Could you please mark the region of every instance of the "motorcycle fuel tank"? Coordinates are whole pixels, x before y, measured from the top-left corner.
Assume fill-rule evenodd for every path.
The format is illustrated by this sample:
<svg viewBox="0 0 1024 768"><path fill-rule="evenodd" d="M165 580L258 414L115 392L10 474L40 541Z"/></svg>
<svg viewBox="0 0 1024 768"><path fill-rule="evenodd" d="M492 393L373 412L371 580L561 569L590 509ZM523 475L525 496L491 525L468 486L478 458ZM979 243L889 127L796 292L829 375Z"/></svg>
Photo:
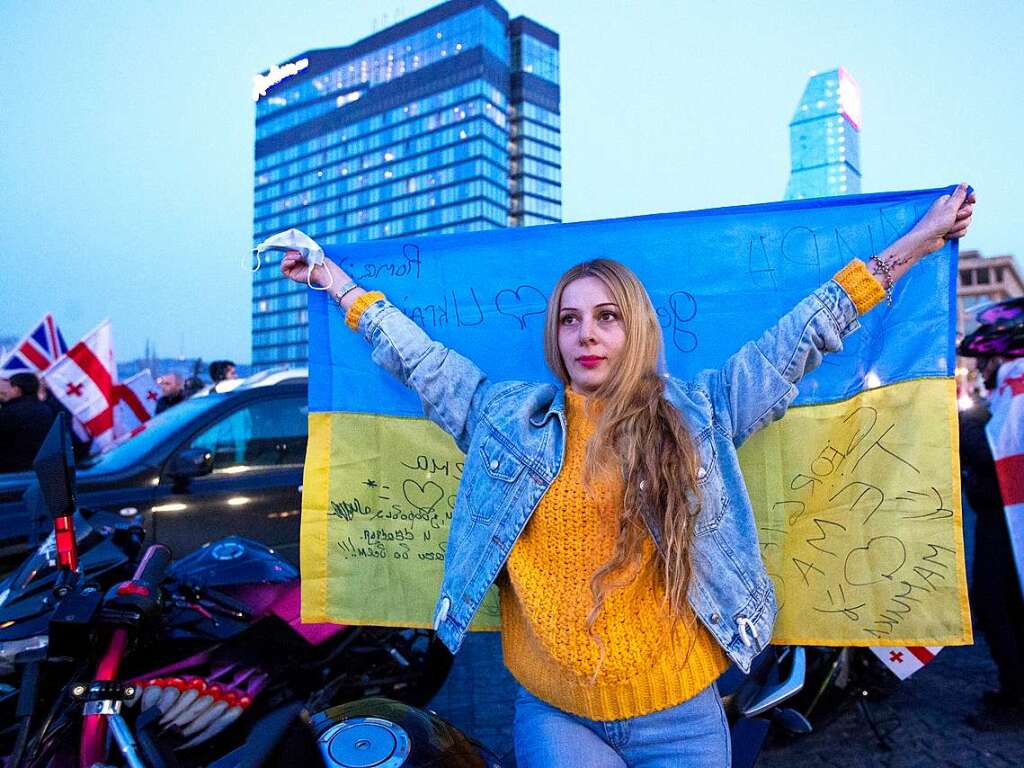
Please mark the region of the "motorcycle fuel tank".
<svg viewBox="0 0 1024 768"><path fill-rule="evenodd" d="M385 698L367 698L327 709L313 716L311 722L325 764L334 768L500 768L500 762L487 748L475 742L434 713Z"/></svg>

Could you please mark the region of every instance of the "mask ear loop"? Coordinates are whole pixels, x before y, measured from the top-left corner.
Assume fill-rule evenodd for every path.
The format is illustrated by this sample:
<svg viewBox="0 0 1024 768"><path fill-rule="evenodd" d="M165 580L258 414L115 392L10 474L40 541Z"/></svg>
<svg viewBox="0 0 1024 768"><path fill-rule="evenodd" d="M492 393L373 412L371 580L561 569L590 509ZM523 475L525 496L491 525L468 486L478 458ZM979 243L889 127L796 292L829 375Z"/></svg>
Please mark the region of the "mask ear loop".
<svg viewBox="0 0 1024 768"><path fill-rule="evenodd" d="M317 262L306 262L309 264L309 268L307 272L307 284L311 289L319 291L327 291L333 286L333 276L331 272L325 268L323 261ZM321 287L317 286L312 283L312 275L314 270L317 266L321 267L326 273L328 277L328 285Z"/></svg>
<svg viewBox="0 0 1024 768"><path fill-rule="evenodd" d="M250 259L248 264L246 265L251 273L257 272L261 267L261 257L259 248L252 248L250 252ZM252 265L252 256L255 256L256 262L255 268Z"/></svg>

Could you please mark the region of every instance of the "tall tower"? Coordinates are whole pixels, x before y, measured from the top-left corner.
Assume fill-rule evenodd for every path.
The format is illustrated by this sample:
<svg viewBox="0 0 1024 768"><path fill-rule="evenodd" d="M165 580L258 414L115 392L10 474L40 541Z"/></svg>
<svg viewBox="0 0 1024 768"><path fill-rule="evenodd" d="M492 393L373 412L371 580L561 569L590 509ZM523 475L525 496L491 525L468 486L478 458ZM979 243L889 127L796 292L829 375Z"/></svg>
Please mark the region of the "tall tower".
<svg viewBox="0 0 1024 768"><path fill-rule="evenodd" d="M254 243L284 229L296 227L325 244L548 223L561 221L559 35L524 16L513 20L496 0L451 0L347 46L303 52L254 78L253 95L256 105ZM307 362L306 288L287 281L266 265L253 275L252 358L254 369Z"/></svg>
<svg viewBox="0 0 1024 768"><path fill-rule="evenodd" d="M827 72L811 75L790 125L791 173L786 192L786 199L797 199L860 193L861 189L859 138L861 122L861 96L859 87L851 75L841 67Z"/></svg>

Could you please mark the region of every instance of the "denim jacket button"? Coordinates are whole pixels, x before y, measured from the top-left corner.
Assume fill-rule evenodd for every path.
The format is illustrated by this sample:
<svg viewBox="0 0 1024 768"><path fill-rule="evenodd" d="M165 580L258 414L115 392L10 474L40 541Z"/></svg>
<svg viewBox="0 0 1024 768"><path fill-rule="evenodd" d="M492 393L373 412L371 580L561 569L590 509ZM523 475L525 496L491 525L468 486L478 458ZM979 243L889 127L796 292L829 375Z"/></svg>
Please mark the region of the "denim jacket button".
<svg viewBox="0 0 1024 768"><path fill-rule="evenodd" d="M697 472L697 478L700 480L704 479L707 475L707 471L704 466L700 466Z"/></svg>
<svg viewBox="0 0 1024 768"><path fill-rule="evenodd" d="M496 460L492 460L489 465L489 466L492 471L496 471L497 470L499 466L499 462Z"/></svg>
<svg viewBox="0 0 1024 768"><path fill-rule="evenodd" d="M709 616L711 624L718 624L721 618L720 614L718 612L714 612Z"/></svg>

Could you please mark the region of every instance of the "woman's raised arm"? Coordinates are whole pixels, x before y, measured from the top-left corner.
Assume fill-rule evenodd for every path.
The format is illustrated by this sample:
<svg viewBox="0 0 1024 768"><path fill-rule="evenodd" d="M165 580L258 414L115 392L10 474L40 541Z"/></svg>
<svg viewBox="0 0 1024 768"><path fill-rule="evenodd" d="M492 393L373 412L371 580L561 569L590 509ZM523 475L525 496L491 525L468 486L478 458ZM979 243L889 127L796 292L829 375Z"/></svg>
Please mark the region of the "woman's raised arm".
<svg viewBox="0 0 1024 768"><path fill-rule="evenodd" d="M727 417L734 443L738 446L759 429L782 416L797 394L797 382L820 364L824 354L842 350L842 339L859 327L859 317L891 294L892 286L921 259L941 248L946 241L962 237L970 224L976 198L963 183L952 194L940 196L909 233L869 260L869 264L854 260L812 294L799 303L756 341L748 342L719 369L702 372L697 380L710 391L718 411Z"/></svg>
<svg viewBox="0 0 1024 768"><path fill-rule="evenodd" d="M309 283L326 288L345 313L346 322L352 330L361 333L372 346L372 360L419 394L425 415L451 435L460 449L465 453L491 385L483 372L470 360L430 338L419 326L386 300L382 293L375 291L368 292L355 284L349 275L328 257L322 266L309 266L297 251L287 251L281 261L281 273L298 283Z"/></svg>

